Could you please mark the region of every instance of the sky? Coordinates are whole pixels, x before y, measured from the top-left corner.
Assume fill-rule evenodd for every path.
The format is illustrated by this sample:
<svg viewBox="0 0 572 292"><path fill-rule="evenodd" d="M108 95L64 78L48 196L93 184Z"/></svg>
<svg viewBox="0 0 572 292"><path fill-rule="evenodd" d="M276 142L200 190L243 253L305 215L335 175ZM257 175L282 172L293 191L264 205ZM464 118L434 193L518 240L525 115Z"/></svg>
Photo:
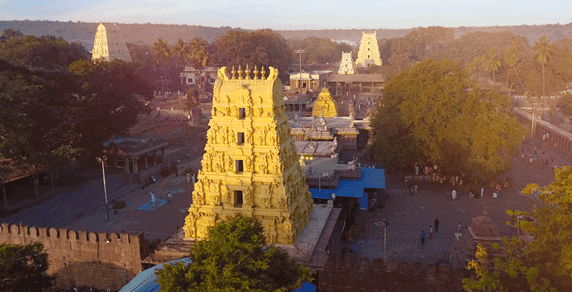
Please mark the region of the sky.
<svg viewBox="0 0 572 292"><path fill-rule="evenodd" d="M228 26L235 28L254 29L270 28L277 30L318 29L351 29L406 28L436 26L452 27L467 26L485 26L567 24L572 22L572 0L548 0L544 1L526 0L365 0L330 1L318 0L283 0L279 1L257 0L226 1L220 0L89 0L0 0L0 20L35 20L134 23L156 23L198 25L215 27Z"/></svg>

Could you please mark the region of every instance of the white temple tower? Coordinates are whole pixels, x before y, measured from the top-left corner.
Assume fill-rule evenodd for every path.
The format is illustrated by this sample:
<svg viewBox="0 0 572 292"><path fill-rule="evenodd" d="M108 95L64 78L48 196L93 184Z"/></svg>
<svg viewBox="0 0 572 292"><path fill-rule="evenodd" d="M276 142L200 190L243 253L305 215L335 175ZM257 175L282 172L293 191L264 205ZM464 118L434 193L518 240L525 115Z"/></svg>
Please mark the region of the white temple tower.
<svg viewBox="0 0 572 292"><path fill-rule="evenodd" d="M355 74L354 68L354 64L352 59L351 52L346 53L342 51L342 58L338 72L338 74Z"/></svg>
<svg viewBox="0 0 572 292"><path fill-rule="evenodd" d="M367 67L371 65L375 65L380 66L382 65L379 49L376 36L376 31L372 32L362 32L363 34L357 57L356 64L357 67Z"/></svg>
<svg viewBox="0 0 572 292"><path fill-rule="evenodd" d="M102 59L109 62L118 59L127 62L132 62L131 58L123 37L120 33L119 27L114 23L100 23L96 32L92 56L92 60L98 59Z"/></svg>

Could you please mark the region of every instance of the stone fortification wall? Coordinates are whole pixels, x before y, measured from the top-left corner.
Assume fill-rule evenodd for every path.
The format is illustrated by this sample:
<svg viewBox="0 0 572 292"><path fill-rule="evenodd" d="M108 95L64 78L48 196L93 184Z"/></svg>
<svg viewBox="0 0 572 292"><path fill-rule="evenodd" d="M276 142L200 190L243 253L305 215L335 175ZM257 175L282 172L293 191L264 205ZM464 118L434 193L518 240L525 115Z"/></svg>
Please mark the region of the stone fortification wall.
<svg viewBox="0 0 572 292"><path fill-rule="evenodd" d="M358 263L354 265L354 256L350 254L333 253L333 260L328 262L319 276L319 290L323 292L352 291L444 291L452 292L455 291L463 291L463 287L462 279L468 277L468 270L459 268L454 271L449 265L442 263L438 265L430 264L423 271L421 263L417 262L410 267L407 262L403 262L389 261L386 265L382 259L374 259L371 266L369 259L365 258L360 259Z"/></svg>
<svg viewBox="0 0 572 292"><path fill-rule="evenodd" d="M34 242L41 242L50 262L48 274L59 273L58 286L74 285L93 286L105 289L109 287L113 290L117 290L138 273L142 271L141 260L147 254L148 244L142 233L137 234L97 233L85 231L75 231L64 228L57 229L53 228L30 227L22 225L3 223L0 226L0 244L9 244L24 245Z"/></svg>

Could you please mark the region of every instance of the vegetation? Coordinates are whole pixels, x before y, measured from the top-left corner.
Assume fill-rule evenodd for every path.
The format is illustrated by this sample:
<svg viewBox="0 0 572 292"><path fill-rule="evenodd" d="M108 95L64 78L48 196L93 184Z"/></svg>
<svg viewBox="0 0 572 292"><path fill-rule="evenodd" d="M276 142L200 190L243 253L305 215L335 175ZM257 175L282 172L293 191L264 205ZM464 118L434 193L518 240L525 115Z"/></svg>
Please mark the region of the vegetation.
<svg viewBox="0 0 572 292"><path fill-rule="evenodd" d="M161 291L235 291L289 291L307 281L311 280L310 273L308 268L294 262L289 256L287 252L272 245L265 250L266 243L263 234L263 229L259 222L251 218L236 215L217 225L209 230L209 240L200 242L194 247L190 256L192 263L187 265L180 263L173 265L167 264L157 272L158 282L161 287Z"/></svg>
<svg viewBox="0 0 572 292"><path fill-rule="evenodd" d="M429 162L439 165L441 170L458 174L462 173L477 178L489 178L510 166L512 154L517 148L525 131L509 112L510 100L505 96L501 96L494 92L480 92L469 77L468 70L461 70L459 63L446 60L438 61L426 59L404 72L394 76L386 86L383 100L377 104L377 111L372 122L373 133L372 142L369 146L370 155L388 170L401 171L408 169L416 162Z"/></svg>
<svg viewBox="0 0 572 292"><path fill-rule="evenodd" d="M328 38L309 37L300 41L296 40L288 40L288 45L294 50L305 50L301 57L303 64L324 64L329 63L331 64L340 62L342 56L341 52L352 52L352 47L346 43L335 43L332 39ZM292 62L299 63L298 55Z"/></svg>
<svg viewBox="0 0 572 292"><path fill-rule="evenodd" d="M466 291L485 291L485 289L497 291L567 291L572 285L572 202L569 190L572 183L572 167L564 167L555 170L556 178L549 186L541 188L535 184L529 184L522 192L528 194L537 194L542 206L532 210L532 220L527 218L513 221L517 222L514 226L524 233L525 237L503 238L503 257L496 257L492 263L485 262L486 252L481 246L477 252L477 262L471 262L468 267L477 270L476 276L464 280ZM518 218L520 211L507 210L507 214ZM491 272L478 272L491 268ZM529 234L533 240L527 240ZM512 221L506 224L513 225ZM501 249L498 245L494 248ZM526 212L521 213L527 216Z"/></svg>
<svg viewBox="0 0 572 292"><path fill-rule="evenodd" d="M8 292L33 291L41 291L50 287L57 276L55 275L48 275L46 272L49 267L48 255L43 250L43 244L36 242L24 246L7 244L0 244L0 290Z"/></svg>
<svg viewBox="0 0 572 292"><path fill-rule="evenodd" d="M116 210L122 209L126 207L126 202L124 201L118 201L114 203L112 208Z"/></svg>

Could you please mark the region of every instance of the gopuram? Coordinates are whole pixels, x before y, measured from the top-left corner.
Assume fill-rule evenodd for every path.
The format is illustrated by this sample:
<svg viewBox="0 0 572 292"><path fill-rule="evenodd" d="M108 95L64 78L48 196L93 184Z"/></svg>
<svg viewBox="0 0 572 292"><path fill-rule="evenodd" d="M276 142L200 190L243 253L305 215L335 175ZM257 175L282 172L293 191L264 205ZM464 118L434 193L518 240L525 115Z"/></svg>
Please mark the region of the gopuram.
<svg viewBox="0 0 572 292"><path fill-rule="evenodd" d="M376 36L376 31L371 33L365 32L361 33L363 34L356 61L356 67L367 67L371 65L375 65L380 66L382 65L379 49Z"/></svg>
<svg viewBox="0 0 572 292"><path fill-rule="evenodd" d="M352 52L350 52L346 53L342 52L342 57L339 68L338 73L339 74L355 74L354 68L354 64L352 58Z"/></svg>
<svg viewBox="0 0 572 292"><path fill-rule="evenodd" d="M131 62L132 60L119 28L115 23L100 23L96 32L92 56L92 60L101 59L110 62L117 59L127 62Z"/></svg>
<svg viewBox="0 0 572 292"><path fill-rule="evenodd" d="M337 110L335 104L330 93L325 84L322 90L314 104L312 112L312 116L319 117L323 116L324 117L337 117Z"/></svg>
<svg viewBox="0 0 572 292"><path fill-rule="evenodd" d="M270 66L267 78L264 66L259 72L256 67L252 72L247 66L243 72L240 66L237 71L233 68L228 77L225 66L218 70L218 78L214 85L213 96L212 118L209 123L210 128L207 133L207 141L200 171L192 194L193 200L183 229L185 240L208 240L208 227L215 226L220 220L237 213L254 218L262 224L267 243L290 245L294 244L298 236L307 225L313 206L312 199L301 168L287 122L282 94L282 85L278 77L278 70Z"/></svg>

